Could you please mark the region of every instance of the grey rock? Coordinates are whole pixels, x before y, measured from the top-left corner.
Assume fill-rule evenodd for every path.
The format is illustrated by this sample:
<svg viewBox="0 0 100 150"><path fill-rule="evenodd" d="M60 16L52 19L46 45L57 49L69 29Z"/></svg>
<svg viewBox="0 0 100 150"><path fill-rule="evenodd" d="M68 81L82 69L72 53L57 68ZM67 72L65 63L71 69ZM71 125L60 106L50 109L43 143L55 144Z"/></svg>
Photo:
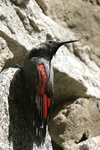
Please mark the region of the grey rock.
<svg viewBox="0 0 100 150"><path fill-rule="evenodd" d="M83 142L77 145L79 146L74 150L99 150L100 148L100 136L95 137L91 138L86 141Z"/></svg>
<svg viewBox="0 0 100 150"><path fill-rule="evenodd" d="M100 5L100 0L97 0L97 4Z"/></svg>
<svg viewBox="0 0 100 150"><path fill-rule="evenodd" d="M81 39L82 45L88 45L92 50L92 54L93 52L96 56L100 56L100 44L99 39L100 35L99 31L100 23L100 11L99 7L100 3L100 0L75 0L77 1L72 0L71 2L69 1L66 2L65 0L59 1L61 0L56 1L50 0L52 1L44 0L37 0L38 5L41 7L44 13L55 21L62 26L66 28L68 28L68 27L74 32L77 37ZM94 61L96 61L95 59Z"/></svg>
<svg viewBox="0 0 100 150"><path fill-rule="evenodd" d="M29 0L12 0L13 3L17 5L23 5L25 7Z"/></svg>
<svg viewBox="0 0 100 150"><path fill-rule="evenodd" d="M46 137L44 143L41 143L41 142L38 137L35 136L35 132L32 123L32 111L30 107L31 106L29 97L28 96L28 91L26 90L24 78L23 73L22 71L17 69L11 68L9 68L0 73L0 145L1 149L21 150L30 149L34 150L39 149L39 150L43 149L48 150L52 150L51 138L50 137L48 131L48 126L47 128L47 132Z"/></svg>
<svg viewBox="0 0 100 150"><path fill-rule="evenodd" d="M22 0L12 0L17 3L15 4L20 4L24 1Z"/></svg>
<svg viewBox="0 0 100 150"><path fill-rule="evenodd" d="M73 150L79 145L81 145L80 143L86 140L91 137L100 135L100 129L99 131L100 123L100 101L94 98L87 99L81 98L80 98L75 101L76 102L71 101L61 105L57 107L56 108L53 113L52 116L52 118L49 124L49 129L52 140L53 140L63 148L64 150L68 148L68 150L72 149ZM95 148L95 144L93 147Z"/></svg>
<svg viewBox="0 0 100 150"><path fill-rule="evenodd" d="M9 49L5 40L1 37L0 38L0 72L2 69L5 65L5 64L7 61L8 59L10 61L13 57L13 55Z"/></svg>

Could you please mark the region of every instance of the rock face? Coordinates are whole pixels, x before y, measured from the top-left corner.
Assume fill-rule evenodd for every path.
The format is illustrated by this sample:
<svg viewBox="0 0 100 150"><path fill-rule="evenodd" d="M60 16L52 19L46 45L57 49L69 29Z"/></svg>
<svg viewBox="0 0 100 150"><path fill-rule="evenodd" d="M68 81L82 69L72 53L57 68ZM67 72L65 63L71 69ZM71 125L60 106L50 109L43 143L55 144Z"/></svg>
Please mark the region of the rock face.
<svg viewBox="0 0 100 150"><path fill-rule="evenodd" d="M49 150L47 149L52 150L51 138L50 137L48 133L48 130L47 133L46 138L44 143L42 145L38 138L37 139L34 133L34 129L32 123L32 113L30 105L32 105L30 103L31 101L29 100L26 88L25 83L23 76L23 72L20 70L13 68L9 68L1 73L0 76L0 106L1 104L0 111L0 149L3 150L7 149L14 150L26 150L24 149L34 150L38 149L40 150L42 149Z"/></svg>
<svg viewBox="0 0 100 150"><path fill-rule="evenodd" d="M73 104L71 101L61 105L62 106L57 107L54 112L50 123L49 125L49 129L52 139L54 139L58 145L60 143L64 150L66 147L70 149L75 149L75 147L78 147L80 142L84 141L90 137L100 135L100 129L99 131L100 123L100 101L95 99L95 98L86 99L82 98L78 98ZM53 125L53 129L52 127Z"/></svg>
<svg viewBox="0 0 100 150"><path fill-rule="evenodd" d="M13 55L9 49L5 40L1 37L0 38L0 73L5 64L6 61L7 63L7 59L9 62L13 57Z"/></svg>
<svg viewBox="0 0 100 150"><path fill-rule="evenodd" d="M65 0L61 1L57 0L56 1L38 0L1 0L0 3L0 72L0 117L0 133L2 133L0 137L0 149L9 149L20 150L30 149L28 150L42 149L46 150L57 149L72 150L77 149L81 150L86 149L91 149L91 145L95 150L95 147L99 148L99 138L100 133L99 129L100 123L100 86L99 82L100 78L100 69L99 48L100 44L99 39L99 5L99 1L76 1L72 0L66 2ZM32 125L32 115L30 99L28 97L24 79L24 74L18 69L13 67L17 64L23 66L24 60L27 53L32 47L46 40L58 40L63 41L75 39L81 39L79 42L63 46L57 52L52 61L54 69L54 108L49 125L49 133L47 127L47 135L44 144L41 145L34 133L34 129ZM50 143L52 139L53 144ZM49 134L50 132L51 138L50 138ZM96 138L90 138L94 136Z"/></svg>
<svg viewBox="0 0 100 150"><path fill-rule="evenodd" d="M57 0L53 1L53 0L50 1L46 0L36 0L36 1L40 6L42 9L44 13L57 22L57 23L66 28L66 27L70 29L74 32L76 36L80 37L81 41L83 44L83 45L87 44L91 47L92 51L92 59L97 62L96 58L95 60L96 55L99 62L100 64L99 56L100 58L100 49L99 51L100 44L99 40L100 34L98 31L99 31L100 19L99 12L100 14L100 1L98 0L75 0L77 1L71 0L66 2L66 0L61 0L63 1Z"/></svg>
<svg viewBox="0 0 100 150"><path fill-rule="evenodd" d="M83 142L79 144L79 147L74 150L86 150L84 149L93 150L99 150L100 148L100 137L98 136L99 137L95 137L88 139L88 140Z"/></svg>

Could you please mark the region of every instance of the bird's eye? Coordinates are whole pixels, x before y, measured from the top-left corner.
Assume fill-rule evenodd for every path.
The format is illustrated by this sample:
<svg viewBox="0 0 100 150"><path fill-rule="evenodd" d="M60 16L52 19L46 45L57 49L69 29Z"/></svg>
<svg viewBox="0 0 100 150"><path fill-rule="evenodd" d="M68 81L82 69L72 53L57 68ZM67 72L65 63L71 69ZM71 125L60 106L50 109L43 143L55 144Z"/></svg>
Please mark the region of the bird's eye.
<svg viewBox="0 0 100 150"><path fill-rule="evenodd" d="M49 41L49 43L52 43L52 41Z"/></svg>

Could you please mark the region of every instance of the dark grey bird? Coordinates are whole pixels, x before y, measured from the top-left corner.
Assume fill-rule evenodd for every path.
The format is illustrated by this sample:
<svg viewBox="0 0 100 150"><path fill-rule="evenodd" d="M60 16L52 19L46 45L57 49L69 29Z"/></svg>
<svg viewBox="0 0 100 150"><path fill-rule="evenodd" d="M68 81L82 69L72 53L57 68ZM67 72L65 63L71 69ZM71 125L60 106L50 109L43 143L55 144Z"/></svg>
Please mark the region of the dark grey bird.
<svg viewBox="0 0 100 150"><path fill-rule="evenodd" d="M36 129L36 135L38 135L43 138L45 138L46 133L46 129L47 119L48 118L50 117L50 113L52 108L53 100L53 81L54 77L53 72L53 68L51 62L52 58L55 54L60 46L70 43L76 42L79 40L74 40L72 41L61 42L57 41L47 41L38 45L38 46L29 51L26 57L24 64L24 68L23 68L25 76L26 83L29 93L30 96L33 103L33 115L34 113L33 120L33 125L35 125Z"/></svg>

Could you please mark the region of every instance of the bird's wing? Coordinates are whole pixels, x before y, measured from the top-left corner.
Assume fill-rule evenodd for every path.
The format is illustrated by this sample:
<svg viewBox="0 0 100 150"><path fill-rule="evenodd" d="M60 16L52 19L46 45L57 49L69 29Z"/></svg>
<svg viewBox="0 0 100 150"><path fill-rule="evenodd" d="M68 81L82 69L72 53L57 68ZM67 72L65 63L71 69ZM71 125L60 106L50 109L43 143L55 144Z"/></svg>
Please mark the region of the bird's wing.
<svg viewBox="0 0 100 150"><path fill-rule="evenodd" d="M26 58L24 64L24 68L23 66L24 70L24 74L26 82L26 83L30 97L31 97L31 100L35 99L34 98L34 92L35 86L36 72L36 66L33 60L32 62L31 60Z"/></svg>
<svg viewBox="0 0 100 150"><path fill-rule="evenodd" d="M34 122L36 125L36 130L37 134L36 132L37 136L39 133L39 136L45 137L46 131L46 127L47 117L48 117L50 113L51 105L52 98L47 96L45 92L46 90L47 92L46 88L48 88L47 83L48 83L48 79L45 68L43 64L38 64L37 67L36 85L36 96L35 100L34 115Z"/></svg>

